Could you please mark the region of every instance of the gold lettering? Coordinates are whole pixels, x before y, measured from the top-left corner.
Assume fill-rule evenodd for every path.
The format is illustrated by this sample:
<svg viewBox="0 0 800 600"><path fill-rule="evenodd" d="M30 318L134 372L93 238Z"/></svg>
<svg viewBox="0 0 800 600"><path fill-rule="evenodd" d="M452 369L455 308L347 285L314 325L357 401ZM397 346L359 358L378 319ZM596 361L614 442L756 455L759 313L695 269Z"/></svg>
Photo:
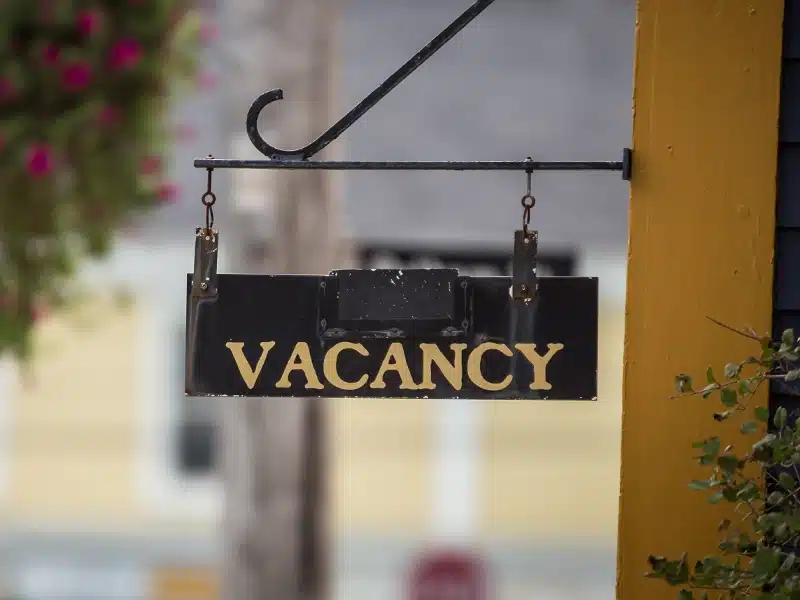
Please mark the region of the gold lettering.
<svg viewBox="0 0 800 600"><path fill-rule="evenodd" d="M506 345L487 342L476 346L469 355L467 363L467 374L471 381L479 388L488 391L500 391L509 386L512 380L512 376L508 375L500 382L497 383L486 380L481 371L481 361L483 356L487 351L492 350L498 351L508 357L512 357L512 352Z"/></svg>
<svg viewBox="0 0 800 600"><path fill-rule="evenodd" d="M547 381L547 365L556 353L564 348L564 344L559 343L553 344L548 344L548 352L543 356L539 355L535 350L536 345L529 343L520 343L515 345L515 348L529 361L533 368L533 380L529 387L532 390L548 390L552 389L552 385Z"/></svg>
<svg viewBox="0 0 800 600"><path fill-rule="evenodd" d="M386 387L384 377L387 371L393 371L397 372L401 380L400 389L418 389L417 385L413 380L403 348L402 344L397 342L391 344L375 377L369 386L374 389L382 389Z"/></svg>
<svg viewBox="0 0 800 600"><path fill-rule="evenodd" d="M349 391L356 390L364 386L368 379L366 374L362 375L356 382L349 382L342 379L339 374L337 369L338 358L340 353L345 350L353 350L362 356L368 356L369 354L366 348L361 343L344 342L340 342L331 347L326 354L323 364L323 369L324 375L328 382L339 389Z"/></svg>
<svg viewBox="0 0 800 600"><path fill-rule="evenodd" d="M435 385L432 380L432 365L435 363L443 375L455 390L461 390L463 377L463 363L462 359L463 351L468 345L460 342L449 345L454 354L453 361L451 364L436 344L428 343L421 343L420 348L422 352L422 380L417 389L435 389Z"/></svg>
<svg viewBox="0 0 800 600"><path fill-rule="evenodd" d="M229 342L225 345L231 352L240 374L248 389L253 389L267 358L269 351L275 346L275 342L261 342L260 346L262 349L261 355L257 362L255 369L251 368L243 352L244 342Z"/></svg>
<svg viewBox="0 0 800 600"><path fill-rule="evenodd" d="M295 346L281 378L274 386L278 388L291 388L291 383L288 376L294 371L298 370L302 371L307 379L305 389L323 389L324 387L320 381L313 365L308 344L305 342L298 342Z"/></svg>

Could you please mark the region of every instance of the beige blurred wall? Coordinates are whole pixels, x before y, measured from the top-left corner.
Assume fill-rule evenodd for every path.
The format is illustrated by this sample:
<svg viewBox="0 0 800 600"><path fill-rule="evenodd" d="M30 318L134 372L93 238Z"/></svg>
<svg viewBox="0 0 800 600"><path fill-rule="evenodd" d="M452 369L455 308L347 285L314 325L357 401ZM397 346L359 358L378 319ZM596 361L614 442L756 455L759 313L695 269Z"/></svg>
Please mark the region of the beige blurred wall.
<svg viewBox="0 0 800 600"><path fill-rule="evenodd" d="M599 331L598 402L498 402L486 404L480 480L481 532L491 537L555 539L571 536L612 541L616 537L619 492L619 482L623 323L624 315L622 303L608 302L600 308Z"/></svg>
<svg viewBox="0 0 800 600"><path fill-rule="evenodd" d="M5 490L0 496L0 514L7 523L87 529L138 529L149 524L187 526L210 531L216 524L213 512L196 515L191 524L175 510L169 517L141 495L140 483L146 422L141 418L141 350L136 344L147 317L142 305L123 309L108 301L97 301L83 307L80 313L52 317L39 330L37 354L26 382L17 381L8 392L5 428L8 433ZM525 538L576 534L605 537L615 535L618 484L622 307L612 303L601 310L600 389L599 402L551 403L494 402L481 405L480 445L482 450L478 471L478 535ZM417 400L350 400L328 401L331 415L332 499L335 528L341 532L407 537L425 535L430 529L436 402Z"/></svg>

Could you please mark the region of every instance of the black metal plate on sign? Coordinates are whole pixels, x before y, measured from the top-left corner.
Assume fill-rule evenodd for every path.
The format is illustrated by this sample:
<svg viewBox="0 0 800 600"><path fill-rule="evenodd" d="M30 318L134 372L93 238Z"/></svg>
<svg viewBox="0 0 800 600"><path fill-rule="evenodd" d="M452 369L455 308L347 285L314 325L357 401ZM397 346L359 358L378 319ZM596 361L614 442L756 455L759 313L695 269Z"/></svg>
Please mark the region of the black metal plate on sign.
<svg viewBox="0 0 800 600"><path fill-rule="evenodd" d="M216 299L199 304L192 320L187 313L188 332L186 394L192 396L333 397L594 400L597 392L598 279L592 278L555 277L539 278L533 342L510 339L519 336L519 327L511 327L514 302L509 293L511 277L459 277L455 269L413 269L409 270L336 271L327 276L259 275L219 274ZM187 282L187 300L191 297L191 274Z"/></svg>

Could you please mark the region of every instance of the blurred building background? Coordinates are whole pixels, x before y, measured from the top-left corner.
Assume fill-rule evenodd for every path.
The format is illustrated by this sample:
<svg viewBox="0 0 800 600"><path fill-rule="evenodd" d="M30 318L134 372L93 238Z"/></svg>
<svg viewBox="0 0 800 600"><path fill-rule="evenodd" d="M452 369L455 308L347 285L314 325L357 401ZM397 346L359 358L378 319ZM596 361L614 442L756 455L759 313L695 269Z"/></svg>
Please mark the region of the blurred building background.
<svg viewBox="0 0 800 600"><path fill-rule="evenodd" d="M26 377L7 362L0 366L0 594L14 600L163 599L200 600L216 597L217 525L223 497L214 470L214 407L237 399L182 397L185 274L191 269L194 227L201 223L205 176L192 167L192 158L208 154L244 158L255 152L233 136L242 130L246 106L231 116L222 90L208 90L175 110L176 122L192 125L198 135L176 149L173 169L183 192L180 199L122 237L111 259L86 271L86 282L96 294L82 309L50 318L40 328L38 357ZM627 209L627 186L616 174L534 174L534 227L540 231L541 252L574 266L574 274L600 277L600 390L598 403L492 403L350 400L330 402L335 597L350 600L400 600L409 563L423 549L447 543L480 551L489 563L491 599L609 599L614 596ZM633 0L499 0L343 137L342 154L351 159L444 160L618 160L629 141L634 9ZM371 266L386 266L399 259L392 249L426 249L420 266L435 266L437 252L509 253L513 231L519 225L525 176L511 173L366 173L350 173L343 178L347 231L356 248L384 248L370 257ZM470 4L468 0L346 0L342 100L348 110ZM217 224L221 231L221 270L225 270L225 248L236 243L236 231L226 226L226 205L251 203L255 213L266 216L257 173L219 176ZM216 5L223 33L206 58L211 71L223 72L236 32L225 31L225 11L235 9L221 0ZM131 291L131 302L123 306L113 296L120 285ZM265 216L252 224L267 229L272 225Z"/></svg>

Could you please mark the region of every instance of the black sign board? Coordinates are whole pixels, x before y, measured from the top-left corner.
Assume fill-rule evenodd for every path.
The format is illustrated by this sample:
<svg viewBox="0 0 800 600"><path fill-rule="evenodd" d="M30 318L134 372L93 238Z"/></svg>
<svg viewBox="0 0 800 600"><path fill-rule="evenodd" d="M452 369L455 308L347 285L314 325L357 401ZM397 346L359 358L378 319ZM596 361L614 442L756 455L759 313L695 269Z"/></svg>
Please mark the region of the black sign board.
<svg viewBox="0 0 800 600"><path fill-rule="evenodd" d="M512 285L512 277L463 277L454 269L337 270L326 276L219 274L210 285L191 286L200 273L187 277L187 396L371 397L426 398L595 400L597 389L597 348L598 282L597 278L545 277L534 280L535 302L520 302L520 294L530 293L524 282Z"/></svg>

